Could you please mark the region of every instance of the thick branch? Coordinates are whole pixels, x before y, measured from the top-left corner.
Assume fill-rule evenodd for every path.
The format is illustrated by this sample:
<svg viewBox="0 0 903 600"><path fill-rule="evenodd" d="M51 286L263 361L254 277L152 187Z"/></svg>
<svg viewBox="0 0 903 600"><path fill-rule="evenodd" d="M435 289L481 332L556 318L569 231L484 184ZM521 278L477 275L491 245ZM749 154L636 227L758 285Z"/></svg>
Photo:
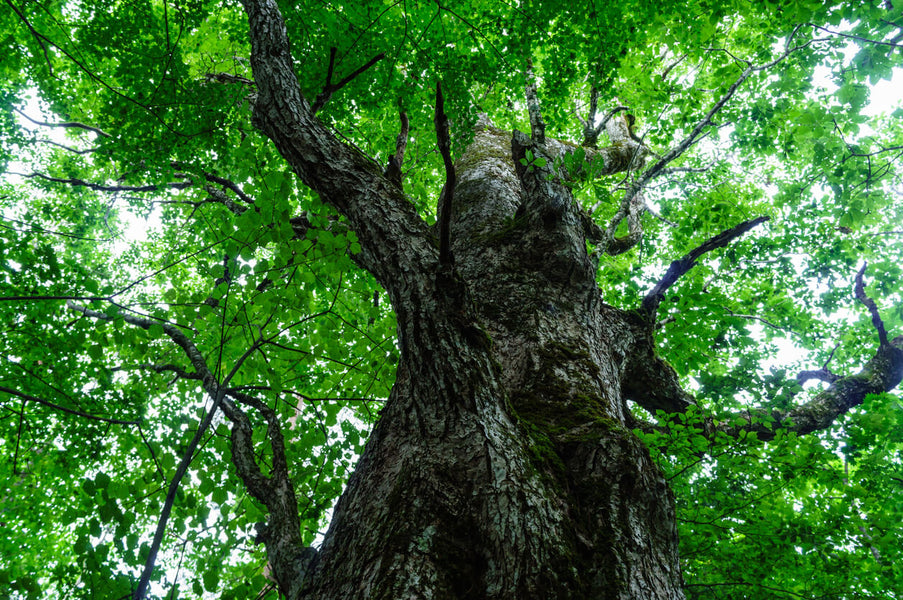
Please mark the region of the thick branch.
<svg viewBox="0 0 903 600"><path fill-rule="evenodd" d="M770 217L758 217L721 232L691 251L680 259L673 261L664 276L644 298L640 309L651 321L655 321L655 314L661 301L667 291L676 281L693 267L702 255L715 249L727 246L731 242L763 222L768 221Z"/></svg>
<svg viewBox="0 0 903 600"><path fill-rule="evenodd" d="M314 117L309 105L300 92L283 20L275 0L242 0L249 21L252 50L251 63L258 92L254 107L254 124L268 136L302 181L345 216L358 237L362 250L354 259L374 275L390 292L406 279L406 273L425 272L427 265L436 263L436 249L430 242L429 228L400 190L383 176L381 167L356 150L342 143Z"/></svg>
<svg viewBox="0 0 903 600"><path fill-rule="evenodd" d="M631 190L623 199L618 211L612 218L599 243L599 247L608 254L614 256L625 252L632 248L641 241L643 233L641 217L646 208L645 200L642 190ZM615 233L619 225L626 217L628 225L628 233L620 237L615 237Z"/></svg>
<svg viewBox="0 0 903 600"><path fill-rule="evenodd" d="M532 65L528 64L526 72L526 82L525 91L528 111L531 127L531 135L533 142L539 146L545 145L545 125L542 116L536 89L535 77L532 69Z"/></svg>
<svg viewBox="0 0 903 600"><path fill-rule="evenodd" d="M758 409L741 413L730 418L726 424L717 424L709 418L706 429L707 436L722 431L733 437L739 437L742 431L755 432L759 440L767 441L773 439L777 430L781 429L802 435L829 428L841 416L862 403L867 395L892 391L903 379L903 336L898 336L887 344L880 346L875 355L858 374L846 377L839 377L826 389L816 395L811 401L787 411L769 411ZM741 425L734 424L739 418L746 422Z"/></svg>

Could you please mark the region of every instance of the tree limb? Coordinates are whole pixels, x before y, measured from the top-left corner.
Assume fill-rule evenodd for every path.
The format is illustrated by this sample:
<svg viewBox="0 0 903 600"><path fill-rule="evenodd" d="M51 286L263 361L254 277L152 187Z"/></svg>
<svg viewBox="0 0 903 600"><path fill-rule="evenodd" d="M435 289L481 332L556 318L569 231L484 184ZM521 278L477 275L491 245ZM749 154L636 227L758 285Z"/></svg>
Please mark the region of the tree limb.
<svg viewBox="0 0 903 600"><path fill-rule="evenodd" d="M869 360L860 372L850 376L836 378L828 388L818 393L811 401L786 411L755 409L734 415L721 424L710 418L706 420L705 434L711 436L720 431L732 437L739 437L743 431L756 433L759 440L766 441L773 439L779 429L803 435L828 428L841 416L862 403L867 395L892 391L903 379L903 336L898 336L887 344L879 347L873 358Z"/></svg>
<svg viewBox="0 0 903 600"><path fill-rule="evenodd" d="M867 262L865 262L855 277L855 285L854 289L855 296L870 312L873 325L878 333L881 346L885 346L889 343L885 327L878 311L876 303L866 295L864 289L863 276L867 266Z"/></svg>
<svg viewBox="0 0 903 600"><path fill-rule="evenodd" d="M351 228L357 235L362 250L354 259L372 274L387 290L397 289L410 273L423 272L426 264L435 263L437 251L431 240L430 228L402 192L383 176L383 167L342 142L316 119L300 91L283 19L275 0L241 0L248 18L252 69L258 88L253 117L254 124L273 141L278 151L304 183L346 217Z"/></svg>
<svg viewBox="0 0 903 600"><path fill-rule="evenodd" d="M401 167L403 163L409 131L409 122L407 114L401 106L401 100L399 97L399 107L400 131L396 138L396 147L395 154L389 158L388 164L384 172L384 176L395 184L400 188L402 187L402 176Z"/></svg>
<svg viewBox="0 0 903 600"><path fill-rule="evenodd" d="M676 281L693 267L702 255L715 249L727 246L730 242L739 237L758 225L771 219L763 216L741 223L710 238L681 258L672 262L663 278L647 293L642 302L640 310L651 322L655 322L655 314L666 292Z"/></svg>
<svg viewBox="0 0 903 600"><path fill-rule="evenodd" d="M536 89L535 76L533 72L532 64L528 62L525 76L526 80L525 91L527 102L527 106L531 127L531 136L536 145L541 146L545 145L545 125L542 116Z"/></svg>
<svg viewBox="0 0 903 600"><path fill-rule="evenodd" d="M28 174L15 172L8 172L8 174L15 175L28 179L36 178L55 183L60 183L77 187L86 187L95 191L112 192L148 192L157 191L162 188L169 189L184 189L188 188L193 184L190 182L173 182L160 185L152 184L141 186L113 185L107 185L89 182L76 178L59 178L36 172Z"/></svg>
<svg viewBox="0 0 903 600"><path fill-rule="evenodd" d="M437 82L436 91L436 102L434 120L438 147L443 160L446 176L445 184L440 195L440 204L438 208L439 222L439 261L441 265L449 266L452 262L450 246L450 225L453 200L456 182L455 168L450 153L450 144L449 121L444 111L444 100L441 90L441 82Z"/></svg>

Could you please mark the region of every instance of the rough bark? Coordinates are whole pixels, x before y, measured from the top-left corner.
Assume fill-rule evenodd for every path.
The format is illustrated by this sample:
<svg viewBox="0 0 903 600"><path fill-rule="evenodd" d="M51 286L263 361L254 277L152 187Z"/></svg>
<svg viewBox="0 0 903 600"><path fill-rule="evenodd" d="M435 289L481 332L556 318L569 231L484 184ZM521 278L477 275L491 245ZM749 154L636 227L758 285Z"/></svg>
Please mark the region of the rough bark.
<svg viewBox="0 0 903 600"><path fill-rule="evenodd" d="M420 288L438 280L433 297L398 308L403 355L396 384L389 402L340 503L302 598L522 598L529 597L639 599L682 599L676 549L676 531L670 491L645 450L626 427L620 382L635 339L635 328L625 314L603 304L595 284L595 264L586 251L580 215L566 188L547 182L541 170L513 169L529 142L523 135L512 135L486 127L456 166L460 174L451 221L456 278L449 281L424 272Z"/></svg>
<svg viewBox="0 0 903 600"><path fill-rule="evenodd" d="M482 126L454 168L456 183L449 221L450 256L440 261L439 242L398 186L377 164L341 143L317 121L297 85L285 29L274 0L242 0L250 22L253 73L258 90L253 118L302 180L342 213L363 248L354 258L386 288L397 316L401 359L391 396L339 503L320 551L267 544L271 565L282 592L290 599L594 598L616 600L682 600L673 502L668 486L639 440L631 432L627 398L649 407L681 411L693 401L680 387L674 371L654 354L652 311L621 311L605 304L595 283L597 264L586 248L587 239L609 252L624 251L640 239L638 189L627 198L606 232L592 223L550 169L554 159L572 148L554 140ZM644 149L630 136L627 122L619 116L608 123L611 147L587 150L609 174L639 167ZM626 218L630 226L626 238L614 239L616 224ZM547 159L545 166L525 160L527 152ZM899 361L898 346L893 346L889 360Z"/></svg>

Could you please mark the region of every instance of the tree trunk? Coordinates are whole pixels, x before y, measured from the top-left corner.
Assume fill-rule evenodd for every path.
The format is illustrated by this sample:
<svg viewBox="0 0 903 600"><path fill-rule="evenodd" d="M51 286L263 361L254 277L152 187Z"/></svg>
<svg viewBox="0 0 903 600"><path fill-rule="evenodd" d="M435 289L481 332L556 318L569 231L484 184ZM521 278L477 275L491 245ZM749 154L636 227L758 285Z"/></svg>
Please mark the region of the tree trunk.
<svg viewBox="0 0 903 600"><path fill-rule="evenodd" d="M266 546L280 590L293 599L595 598L617 600L682 600L673 500L667 484L638 439L628 430L624 393L650 401L675 394L661 386L674 382L673 372L653 356L651 325L638 313L626 313L604 304L595 282L597 263L587 254L588 221L566 187L551 176L552 159L568 150L559 142L482 127L458 164L450 218L452 262L442 258L436 237L398 187L373 162L337 140L313 115L298 87L284 24L274 0L242 0L249 19L252 47L251 62L258 91L253 118L304 182L344 215L363 249L353 258L385 287L397 316L401 357L394 389L342 498L319 552L292 550L292 532L270 531ZM626 122L621 135L611 129L613 146L597 151L606 173L624 170L639 154L628 139ZM523 165L527 151L547 161Z"/></svg>
<svg viewBox="0 0 903 600"><path fill-rule="evenodd" d="M458 179L451 222L454 267L411 273L387 286L397 314L402 358L391 397L339 504L319 554L296 584L297 598L473 598L518 599L529 598L682 599L673 501L669 488L640 441L628 430L621 381L631 375L638 348L648 348L649 335L640 319L604 304L595 283L596 263L587 253L581 215L567 189L547 180L548 169L520 165L530 138L484 126L457 165ZM544 149L531 147L537 157Z"/></svg>

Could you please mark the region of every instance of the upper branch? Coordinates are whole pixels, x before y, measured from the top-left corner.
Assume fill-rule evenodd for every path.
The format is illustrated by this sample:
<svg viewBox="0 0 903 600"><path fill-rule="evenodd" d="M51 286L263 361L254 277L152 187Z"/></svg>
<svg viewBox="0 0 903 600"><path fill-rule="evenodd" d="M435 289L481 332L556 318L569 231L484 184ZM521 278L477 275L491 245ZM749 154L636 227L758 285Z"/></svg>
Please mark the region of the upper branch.
<svg viewBox="0 0 903 600"><path fill-rule="evenodd" d="M318 112L329 100L335 92L339 90L350 82L359 75L385 57L385 53L380 53L374 57L364 65L337 83L332 83L332 77L334 72L335 60L337 48L333 47L330 50L330 57L326 82L321 93L317 95L311 108L312 114Z"/></svg>
<svg viewBox="0 0 903 600"><path fill-rule="evenodd" d="M681 258L672 262L663 278L647 293L642 302L640 310L654 323L656 310L668 289L672 285L695 265L697 260L704 254L717 248L724 247L759 224L769 220L769 217L765 216L743 222L712 237L699 246L695 248Z"/></svg>
<svg viewBox="0 0 903 600"><path fill-rule="evenodd" d="M241 0L248 17L251 43L251 64L258 92L254 107L254 122L275 144L280 153L304 182L346 217L358 238L363 251L354 258L389 289L396 287L395 280L405 280L406 274L423 272L436 261L436 249L429 243L429 228L400 189L384 177L380 166L356 150L342 143L316 119L307 101L302 97L295 73L284 22L275 0Z"/></svg>
<svg viewBox="0 0 903 600"><path fill-rule="evenodd" d="M396 138L396 151L389 159L388 164L383 175L401 189L402 185L403 174L401 170L407 145L409 130L410 129L408 116L401 104L401 100L399 97L399 109L400 131Z"/></svg>
<svg viewBox="0 0 903 600"><path fill-rule="evenodd" d="M878 333L881 346L889 345L888 339L884 324L878 312L876 303L866 295L864 289L863 276L867 266L866 261L855 277L855 295L858 300L866 306L871 315L873 325Z"/></svg>
<svg viewBox="0 0 903 600"><path fill-rule="evenodd" d="M541 146L545 144L545 125L542 116L536 89L535 76L532 69L532 65L528 63L526 74L526 81L525 92L529 117L531 126L531 135L535 144Z"/></svg>
<svg viewBox="0 0 903 600"><path fill-rule="evenodd" d="M441 265L450 265L452 261L450 246L450 225L453 200L456 182L455 168L451 158L450 145L449 120L444 111L444 100L441 90L441 83L437 81L436 94L436 101L434 121L436 131L438 147L443 160L446 176L445 185L440 196L439 217L439 236L440 240L439 259Z"/></svg>

